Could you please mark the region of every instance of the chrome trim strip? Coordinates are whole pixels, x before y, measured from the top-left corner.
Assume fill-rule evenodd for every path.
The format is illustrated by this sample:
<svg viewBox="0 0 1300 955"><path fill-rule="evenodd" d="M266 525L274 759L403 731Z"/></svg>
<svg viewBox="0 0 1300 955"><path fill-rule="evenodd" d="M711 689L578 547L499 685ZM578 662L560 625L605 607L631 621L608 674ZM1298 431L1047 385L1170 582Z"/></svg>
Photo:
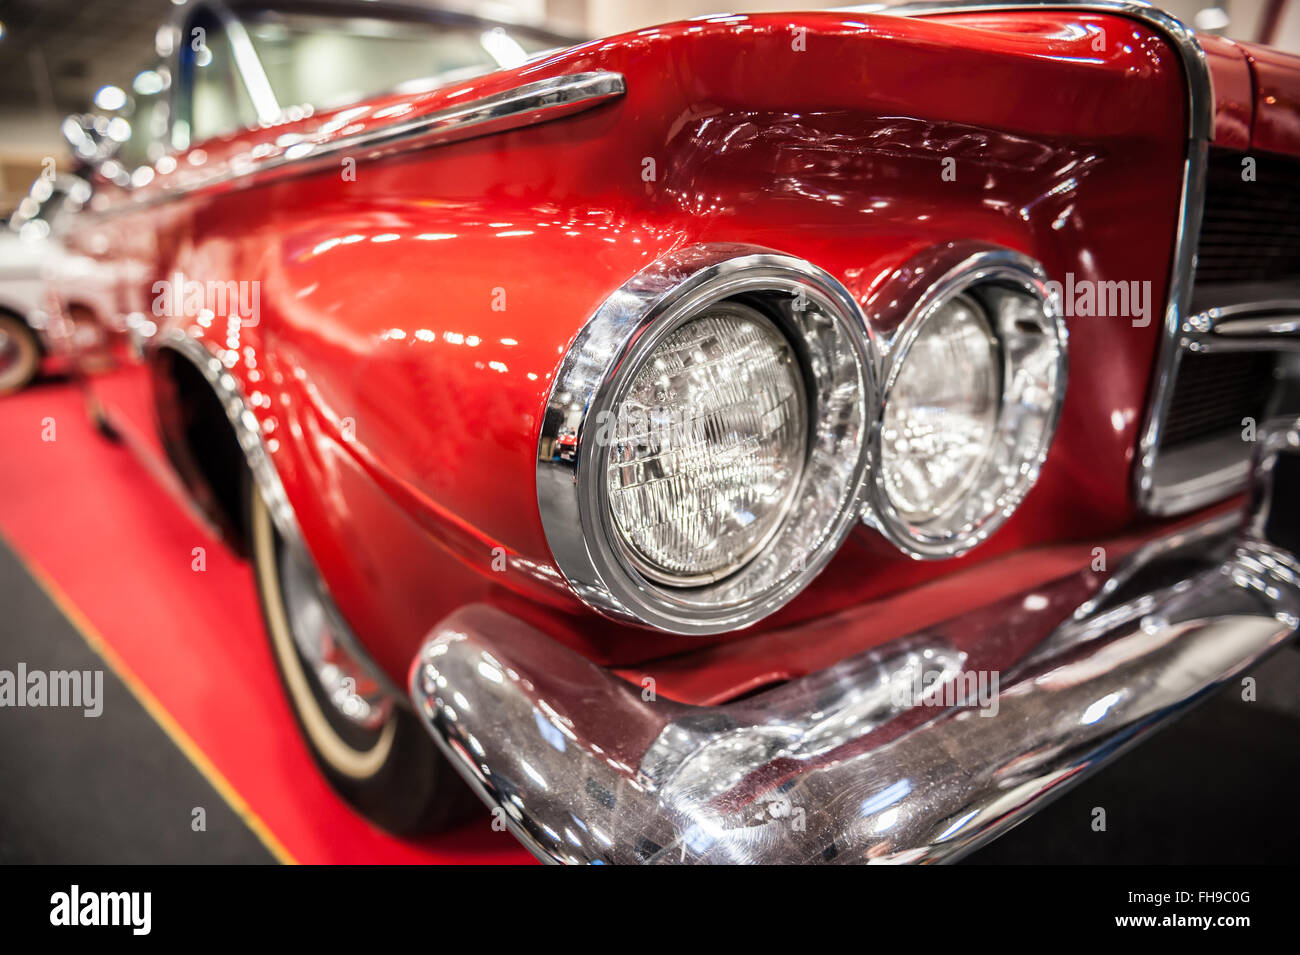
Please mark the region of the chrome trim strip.
<svg viewBox="0 0 1300 955"><path fill-rule="evenodd" d="M272 124L281 118L282 110L261 61L243 23L234 16L223 17L223 25L230 43L235 65L261 123Z"/></svg>
<svg viewBox="0 0 1300 955"><path fill-rule="evenodd" d="M584 326L565 354L549 393L538 440L536 477L539 512L553 559L574 593L599 613L681 634L706 634L746 627L787 603L819 573L857 522L866 486L868 430L876 409L875 372L878 363L867 325L851 293L826 272L801 259L748 245L700 245L660 258L611 294ZM800 352L810 402L809 451L793 505L766 548L729 577L698 587L669 587L651 580L624 558L605 503L604 442L612 431L609 420L623 382L667 332L712 303L741 295L762 304ZM570 457L558 452L560 431L572 428L578 444Z"/></svg>
<svg viewBox="0 0 1300 955"><path fill-rule="evenodd" d="M402 705L408 705L406 695L371 658L342 616L332 598L306 543L281 480L263 441L261 429L234 376L196 339L178 329L169 329L151 343L151 349L169 351L186 360L203 376L222 405L272 520L282 539L304 565L314 569L321 604L330 617L329 625L351 655L390 698Z"/></svg>
<svg viewBox="0 0 1300 955"><path fill-rule="evenodd" d="M1229 338L1248 337L1257 338L1264 343L1279 346L1291 340L1300 330L1300 305L1292 305L1287 313L1282 315L1274 314L1268 317L1244 318L1215 322L1211 330L1216 335Z"/></svg>
<svg viewBox="0 0 1300 955"><path fill-rule="evenodd" d="M443 109L415 119L333 139L319 129L281 145L273 145L273 151L254 160L249 154L233 157L230 169L185 179L186 171L181 168L152 195L139 198L132 197L117 206L91 213L110 215L156 205L178 196L225 187L242 189L316 171L342 154L356 151L358 160L378 158L404 150L448 145L477 137L494 135L564 118L593 108L625 93L626 85L622 74L601 71L562 75L527 83L511 89Z"/></svg>
<svg viewBox="0 0 1300 955"><path fill-rule="evenodd" d="M1180 216L1174 251L1174 272L1171 276L1164 331L1160 344L1145 424L1139 440L1134 476L1134 491L1139 509L1154 516L1165 516L1193 509L1216 499L1215 495L1207 494L1195 499L1181 499L1177 511L1170 506L1170 499L1163 497L1154 476L1164 425L1174 393L1174 388L1182 351L1182 336L1183 317L1190 309L1194 281L1196 250L1202 219L1208 160L1208 140L1191 142L1185 164Z"/></svg>
<svg viewBox="0 0 1300 955"><path fill-rule="evenodd" d="M1245 302L1211 308L1190 317L1183 329L1184 347L1191 351L1206 352L1229 351L1263 351L1300 350L1300 300L1266 300L1254 302Z"/></svg>
<svg viewBox="0 0 1300 955"><path fill-rule="evenodd" d="M166 128L161 139L165 155L172 156L189 147L189 129L186 125L186 143L177 144L177 117L183 96L188 99L191 89L181 93L181 47L193 40L186 28L202 15L207 14L216 19L226 33L231 44L235 71L261 123L270 124L280 119L281 109L259 57L242 23L222 0L200 0L192 5L178 5L158 29L170 31L173 48L163 59L172 79L166 93ZM191 118L188 114L185 118L187 124Z"/></svg>
<svg viewBox="0 0 1300 955"><path fill-rule="evenodd" d="M437 626L411 666L410 689L418 713L447 757L530 851L545 861L575 863L919 863L955 860L1007 830L1278 648L1300 625L1300 527L1288 499L1300 457L1300 418L1267 429L1258 447L1251 503L1235 532L1219 518L1142 549L1101 590L1089 570L985 607L747 700L705 708L643 698L639 688L596 666L515 617L481 604L461 609Z"/></svg>

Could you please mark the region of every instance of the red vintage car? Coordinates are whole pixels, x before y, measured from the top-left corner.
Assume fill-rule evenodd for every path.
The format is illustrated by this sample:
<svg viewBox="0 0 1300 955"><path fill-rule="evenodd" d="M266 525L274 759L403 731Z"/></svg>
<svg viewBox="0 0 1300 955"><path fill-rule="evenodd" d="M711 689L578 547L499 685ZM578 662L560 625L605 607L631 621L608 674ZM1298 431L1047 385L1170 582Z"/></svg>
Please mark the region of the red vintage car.
<svg viewBox="0 0 1300 955"><path fill-rule="evenodd" d="M100 164L96 192L70 241L117 270L123 307L118 364L86 382L106 429L159 463L207 520L253 562L282 682L321 770L362 813L400 833L442 825L462 814L472 789L539 858L569 862L921 862L954 858L992 838L1289 639L1300 617L1296 363L1300 302L1300 59L1193 31L1136 2L714 16L590 42L392 3L193 3L164 31L124 152Z"/></svg>

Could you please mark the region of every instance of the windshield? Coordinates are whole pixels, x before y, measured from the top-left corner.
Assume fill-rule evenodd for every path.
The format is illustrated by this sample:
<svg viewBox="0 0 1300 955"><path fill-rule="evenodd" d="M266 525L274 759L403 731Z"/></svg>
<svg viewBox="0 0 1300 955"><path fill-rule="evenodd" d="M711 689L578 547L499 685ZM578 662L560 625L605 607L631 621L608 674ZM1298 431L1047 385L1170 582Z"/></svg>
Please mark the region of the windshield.
<svg viewBox="0 0 1300 955"><path fill-rule="evenodd" d="M571 45L574 40L542 30L503 25L467 16L418 9L384 6L371 10L353 3L341 13L338 6L324 3L299 9L257 6L239 9L233 21L201 7L187 25L188 42L181 44L181 75L189 91L189 102L182 104L173 137L176 148L267 122L307 107L325 111L387 92L419 92L490 71L517 66L541 52Z"/></svg>
<svg viewBox="0 0 1300 955"><path fill-rule="evenodd" d="M345 105L386 91L430 87L468 76L520 65L532 56L565 42L550 34L474 22L440 22L360 16L345 17L266 11L245 16L246 31L280 106L311 104L320 110Z"/></svg>

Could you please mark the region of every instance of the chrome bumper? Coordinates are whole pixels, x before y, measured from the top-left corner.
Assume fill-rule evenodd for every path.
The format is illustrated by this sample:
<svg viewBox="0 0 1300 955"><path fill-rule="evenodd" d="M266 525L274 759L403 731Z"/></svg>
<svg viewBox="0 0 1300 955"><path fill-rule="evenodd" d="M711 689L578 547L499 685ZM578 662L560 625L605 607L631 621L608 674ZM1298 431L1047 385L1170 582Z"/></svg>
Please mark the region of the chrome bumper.
<svg viewBox="0 0 1300 955"><path fill-rule="evenodd" d="M641 691L502 611L482 606L465 607L437 627L412 666L411 691L417 710L446 755L520 840L543 861L677 863L933 862L953 859L1006 830L1160 725L1240 674L1294 633L1300 613L1300 506L1294 502L1300 471L1300 420L1267 431L1257 449L1250 504L1244 516L1216 520L1143 548L1080 607L1078 578L1069 578L896 642L744 701L709 708L643 699Z"/></svg>

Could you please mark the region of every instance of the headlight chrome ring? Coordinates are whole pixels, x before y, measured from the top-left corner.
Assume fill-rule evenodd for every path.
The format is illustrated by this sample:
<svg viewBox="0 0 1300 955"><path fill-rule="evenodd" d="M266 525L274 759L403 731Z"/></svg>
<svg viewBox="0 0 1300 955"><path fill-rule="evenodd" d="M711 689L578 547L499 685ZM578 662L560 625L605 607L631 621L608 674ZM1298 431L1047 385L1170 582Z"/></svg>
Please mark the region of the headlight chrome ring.
<svg viewBox="0 0 1300 955"><path fill-rule="evenodd" d="M1049 289L1045 271L1036 261L1009 249L956 243L927 251L897 271L894 285L873 298L890 301L900 315L887 346L881 378L881 407L871 438L871 458L875 465L864 520L903 551L918 560L960 556L985 540L1013 514L1035 482L1049 449L1062 408L1067 376L1067 333L1059 302ZM993 416L953 414L935 394L952 388L910 389L899 384L919 372L908 364L942 357L965 368L932 368L931 383L949 373L951 387L971 387L968 405L979 409L978 336L987 336L992 356L988 374L1000 382ZM921 492L927 475L933 479L934 509L927 513L903 487ZM928 432L941 436L949 445L925 444ZM967 448L954 447L963 431L969 439ZM928 393L925 408L910 391ZM944 474L962 483L943 486ZM926 334L946 322L943 335ZM917 407L899 408L906 401Z"/></svg>
<svg viewBox="0 0 1300 955"><path fill-rule="evenodd" d="M853 296L830 275L801 259L749 246L716 245L695 247L660 259L610 296L571 344L551 389L539 440L537 474L539 509L547 540L558 567L580 599L606 615L682 634L718 633L750 625L787 603L824 567L857 521L868 484L868 441L875 401L874 348ZM682 328L719 305L739 315L758 314L751 324L784 337L798 366L780 379L802 387L803 461L779 472L798 482L793 491L771 496L784 510L740 549L733 562L679 575L646 560L651 549L630 546L611 511L608 475L611 448L619 439L617 409L640 370Z"/></svg>

